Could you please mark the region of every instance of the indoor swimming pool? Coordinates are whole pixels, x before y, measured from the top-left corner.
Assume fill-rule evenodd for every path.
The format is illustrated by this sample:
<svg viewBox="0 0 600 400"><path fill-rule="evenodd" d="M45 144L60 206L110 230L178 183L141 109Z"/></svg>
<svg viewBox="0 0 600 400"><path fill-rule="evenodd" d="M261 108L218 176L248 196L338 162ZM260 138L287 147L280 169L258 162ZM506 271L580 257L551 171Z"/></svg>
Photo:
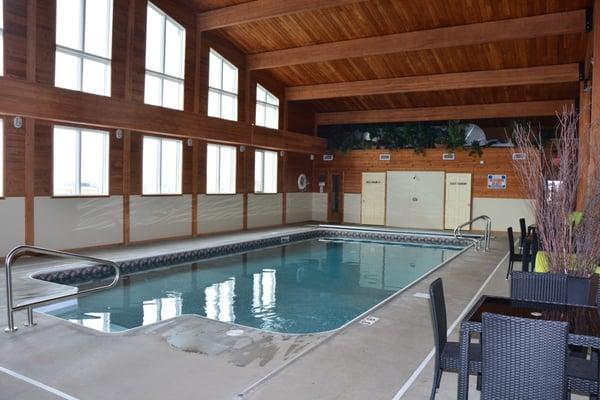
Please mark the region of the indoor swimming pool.
<svg viewBox="0 0 600 400"><path fill-rule="evenodd" d="M314 333L337 329L422 277L461 251L463 246L438 245L337 238L313 238L282 245L190 263L166 266L125 276L118 285L112 289L44 307L42 311L84 326L106 332L116 332L147 325L186 314L195 314L215 320L275 332L291 334Z"/></svg>

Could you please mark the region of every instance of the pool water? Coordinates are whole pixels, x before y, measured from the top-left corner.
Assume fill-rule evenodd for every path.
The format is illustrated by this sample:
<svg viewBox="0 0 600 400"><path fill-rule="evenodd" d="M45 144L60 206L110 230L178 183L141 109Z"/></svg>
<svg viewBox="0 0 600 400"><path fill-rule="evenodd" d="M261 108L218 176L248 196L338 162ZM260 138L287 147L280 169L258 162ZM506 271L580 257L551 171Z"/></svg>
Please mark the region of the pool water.
<svg viewBox="0 0 600 400"><path fill-rule="evenodd" d="M116 332L153 323L185 314L197 314L212 319L280 333L311 333L333 330L350 321L425 274L460 251L460 247L436 247L400 243L315 239L194 263L167 267L125 277L116 288L44 307L42 311L76 323L106 332Z"/></svg>

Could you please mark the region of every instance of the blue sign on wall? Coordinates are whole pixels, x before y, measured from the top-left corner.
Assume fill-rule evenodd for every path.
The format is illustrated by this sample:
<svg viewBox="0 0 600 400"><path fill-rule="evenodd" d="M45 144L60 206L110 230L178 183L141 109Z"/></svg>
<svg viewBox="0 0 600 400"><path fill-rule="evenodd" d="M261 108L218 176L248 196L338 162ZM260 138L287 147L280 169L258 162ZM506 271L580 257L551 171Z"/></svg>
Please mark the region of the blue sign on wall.
<svg viewBox="0 0 600 400"><path fill-rule="evenodd" d="M495 175L492 174L488 175L488 183L487 185L488 189L499 189L503 190L506 189L506 175Z"/></svg>

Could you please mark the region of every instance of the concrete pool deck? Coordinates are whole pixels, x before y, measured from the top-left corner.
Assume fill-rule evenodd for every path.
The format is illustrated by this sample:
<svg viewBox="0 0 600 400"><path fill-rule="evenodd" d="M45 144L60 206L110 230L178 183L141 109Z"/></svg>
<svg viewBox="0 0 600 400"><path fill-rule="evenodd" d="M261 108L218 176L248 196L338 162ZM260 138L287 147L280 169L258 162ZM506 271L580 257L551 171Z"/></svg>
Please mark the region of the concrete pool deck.
<svg viewBox="0 0 600 400"><path fill-rule="evenodd" d="M429 397L433 362L425 362L433 347L428 300L414 295L427 292L429 284L438 276L444 279L449 325L456 320L468 304L481 293L508 295L508 284L505 279L507 240L502 236L492 241L492 250L487 253L469 250L370 314L380 319L370 327L355 323L334 334L296 335L273 334L246 328L242 336L232 337L226 334L231 325L195 316L185 316L118 334L103 334L54 317L36 313L37 326L30 328L22 327L14 334L0 333L0 399L157 399L161 398L227 400L235 398L262 399L396 399L404 391L403 399L424 399ZM87 251L86 254L115 259L125 254L167 251L189 246L213 245L220 241L239 241L258 236L286 233L303 228L296 226L152 244ZM445 374L437 399L456 398L456 374ZM22 278L40 267L24 259L15 269ZM4 284L0 289L0 324L6 325ZM26 319L23 311L15 316L19 326ZM471 398L480 398L474 390ZM21 298L27 293L20 290Z"/></svg>

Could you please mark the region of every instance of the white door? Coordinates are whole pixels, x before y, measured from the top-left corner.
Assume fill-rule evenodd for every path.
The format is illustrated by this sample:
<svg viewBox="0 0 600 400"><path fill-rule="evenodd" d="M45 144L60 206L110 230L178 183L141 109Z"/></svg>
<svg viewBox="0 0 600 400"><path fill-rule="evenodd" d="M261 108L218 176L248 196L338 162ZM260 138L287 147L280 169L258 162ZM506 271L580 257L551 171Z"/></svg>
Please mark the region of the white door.
<svg viewBox="0 0 600 400"><path fill-rule="evenodd" d="M454 229L459 225L470 220L471 216L471 173L448 173L446 176L446 193L445 216L445 229Z"/></svg>
<svg viewBox="0 0 600 400"><path fill-rule="evenodd" d="M444 195L444 171L390 171L387 175L387 200L386 225L395 227L429 229L443 229L444 207L443 199Z"/></svg>
<svg viewBox="0 0 600 400"><path fill-rule="evenodd" d="M361 217L361 223L369 225L384 225L385 221L385 206L386 184L386 173L362 173L362 194Z"/></svg>

